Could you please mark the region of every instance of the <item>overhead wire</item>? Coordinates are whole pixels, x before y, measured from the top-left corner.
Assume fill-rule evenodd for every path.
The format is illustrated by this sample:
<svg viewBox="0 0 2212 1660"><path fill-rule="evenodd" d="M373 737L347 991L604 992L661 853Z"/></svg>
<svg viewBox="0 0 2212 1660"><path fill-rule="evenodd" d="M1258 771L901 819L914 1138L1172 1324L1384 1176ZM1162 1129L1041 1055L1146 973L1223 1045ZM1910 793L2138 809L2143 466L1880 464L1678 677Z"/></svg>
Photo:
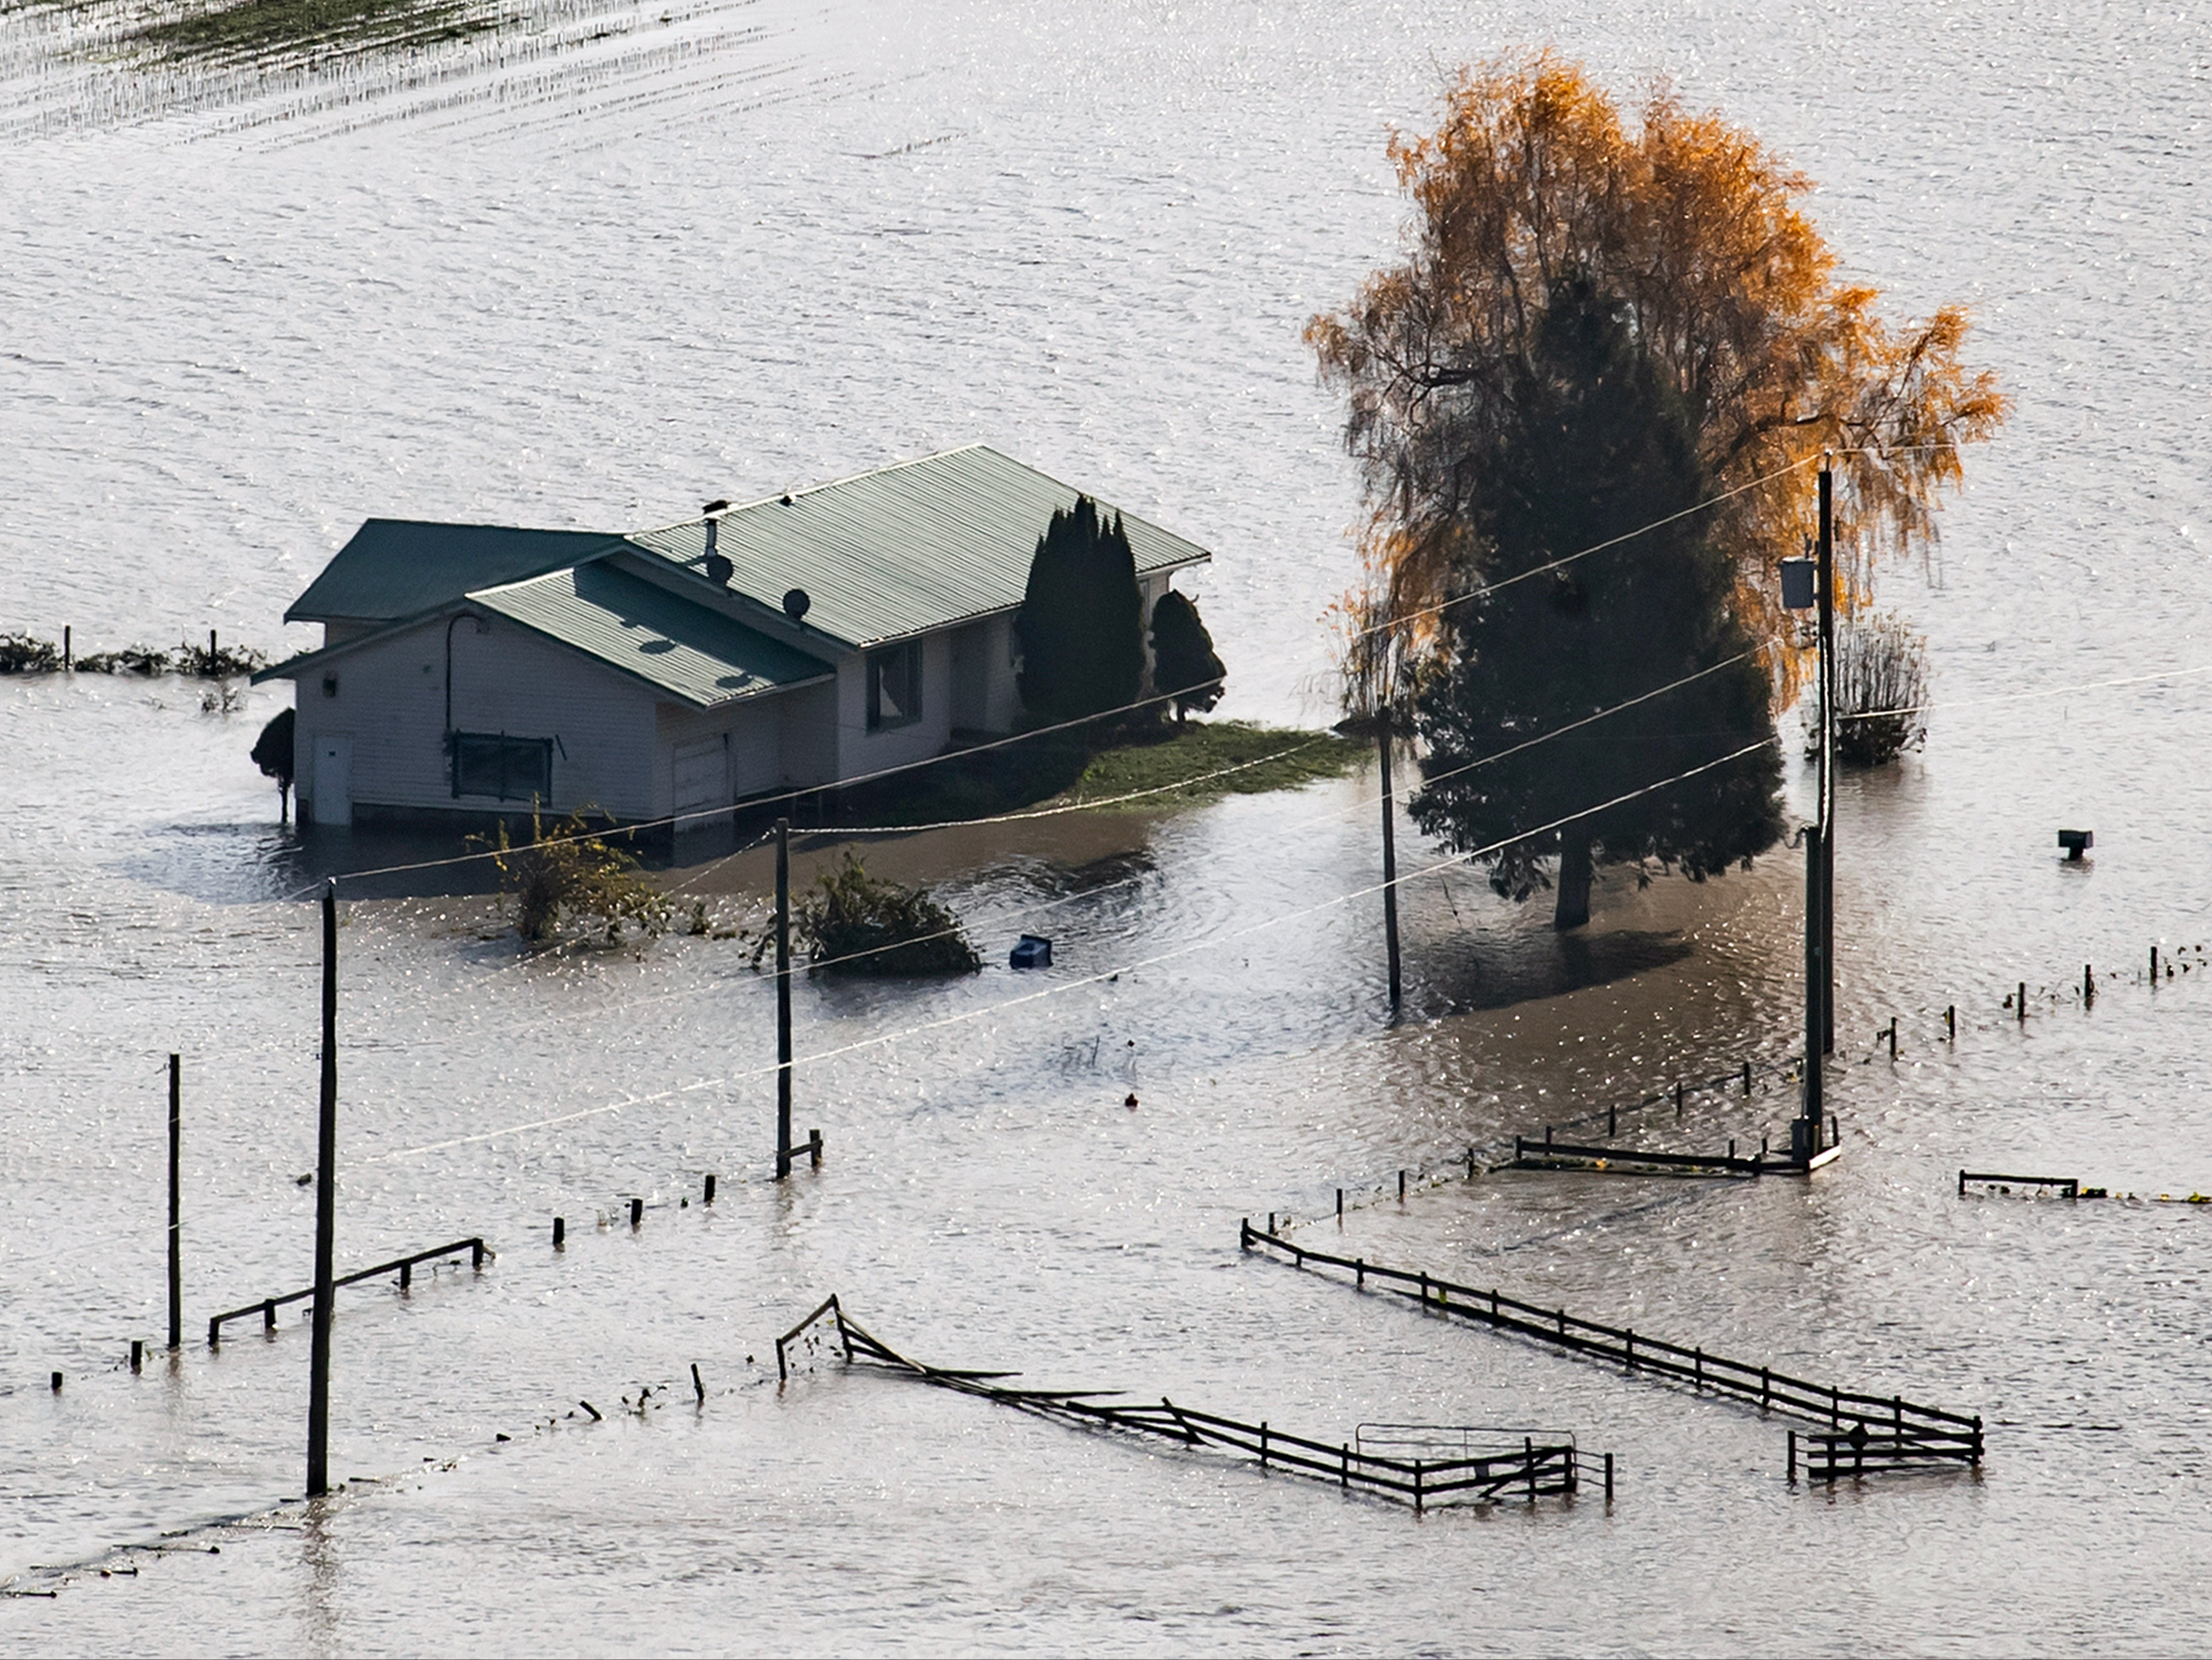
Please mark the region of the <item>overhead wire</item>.
<svg viewBox="0 0 2212 1660"><path fill-rule="evenodd" d="M993 1016L1038 1001L1103 983L1310 916L1382 891L1395 884L1387 879L1200 940L979 1007L796 1057L790 1064L809 1066ZM783 1063L768 1063L649 1093L370 1157L359 1162L368 1164L389 1163L647 1105L776 1073ZM1479 848L1454 854L1395 879L1399 884L1448 869L1700 775L1779 741L1771 734L1723 756Z"/></svg>

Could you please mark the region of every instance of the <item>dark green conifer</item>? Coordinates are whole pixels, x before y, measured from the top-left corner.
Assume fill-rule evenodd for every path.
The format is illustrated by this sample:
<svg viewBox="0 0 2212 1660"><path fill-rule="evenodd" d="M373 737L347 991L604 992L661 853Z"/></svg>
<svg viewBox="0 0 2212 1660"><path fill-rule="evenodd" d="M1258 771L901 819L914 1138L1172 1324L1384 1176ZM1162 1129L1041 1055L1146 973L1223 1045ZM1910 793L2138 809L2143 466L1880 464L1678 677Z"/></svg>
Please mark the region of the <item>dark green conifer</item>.
<svg viewBox="0 0 2212 1660"><path fill-rule="evenodd" d="M1133 554L1118 514L1109 526L1102 521L1095 502L1079 496L1072 510L1055 510L1034 555L1018 623L1024 659L1018 683L1022 701L1030 714L1052 721L1077 720L1125 707L1137 700L1145 664L1141 598L1136 583Z"/></svg>

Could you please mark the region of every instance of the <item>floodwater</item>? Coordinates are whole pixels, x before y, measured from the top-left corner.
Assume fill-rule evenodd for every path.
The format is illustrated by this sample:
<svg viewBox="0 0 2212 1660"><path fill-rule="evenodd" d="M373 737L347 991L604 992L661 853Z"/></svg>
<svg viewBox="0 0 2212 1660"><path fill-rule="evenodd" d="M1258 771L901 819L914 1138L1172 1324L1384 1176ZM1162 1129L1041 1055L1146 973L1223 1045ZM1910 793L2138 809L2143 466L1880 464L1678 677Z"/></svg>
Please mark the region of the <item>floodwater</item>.
<svg viewBox="0 0 2212 1660"><path fill-rule="evenodd" d="M0 257L0 623L96 648L200 631L279 649L283 605L368 514L623 526L982 438L1214 547L1195 588L1231 668L1231 714L1297 720L1326 657L1314 618L1347 578L1355 492L1297 330L1394 246L1383 132L1426 115L1443 65L1513 44L1553 39L1620 86L1656 73L1758 129L1820 178L1822 228L1902 307L1967 299L2019 410L1948 515L1938 558L1883 572L1883 598L1928 633L1941 699L1925 753L1842 792L1838 1164L1809 1183L1446 1173L1463 1154L1792 1048L1800 889L1787 852L1711 885L1607 879L1589 935L1563 943L1456 868L1407 882L1406 1008L1384 1000L1371 777L1202 807L874 843L878 868L941 884L991 964L956 985L799 984L798 1124L825 1134L823 1168L769 1182L773 995L744 941L670 936L645 953L522 959L470 873L357 885L342 929L340 1266L481 1232L495 1261L341 1294L330 1501L300 1505L306 1332L198 1340L208 1315L304 1284L312 1254L316 914L293 896L326 873L400 861L389 843L289 837L244 753L276 699L204 711L198 685L96 678L1 683L0 1575L0 1643L39 1651L2163 1651L2191 1645L2211 1609L2203 1207L1956 1197L1960 1166L2065 1175L2151 1195L2212 1188L2212 906L2202 746L2212 723L2206 313L2212 43L2187 8L1828 7L756 5L654 12L566 10L385 76L238 89L51 65L40 13L0 16L10 109ZM827 1293L917 1359L1174 1399L1330 1441L1374 1421L1561 1427L1618 1458L1617 1499L1412 1515L1210 1457L1079 1432L821 1359L776 1388L772 1339ZM1809 1492L1784 1481L1783 1424L1444 1323L1237 1250L1237 1219L1277 1211L1314 1239L1808 1374L1984 1415L1984 1468ZM184 1053L186 1346L131 1374L127 1344L162 1335L164 1057ZM1771 1067L1756 1088L1623 1114L1622 1132L1677 1147L1779 1132L1794 1108ZM758 920L759 854L675 873L731 923ZM1054 936L1053 971L1000 967L1023 928ZM2060 863L2058 826L2095 830L2087 866ZM2152 942L2191 971L2147 983ZM1401 826L1405 870L1437 858Z"/></svg>

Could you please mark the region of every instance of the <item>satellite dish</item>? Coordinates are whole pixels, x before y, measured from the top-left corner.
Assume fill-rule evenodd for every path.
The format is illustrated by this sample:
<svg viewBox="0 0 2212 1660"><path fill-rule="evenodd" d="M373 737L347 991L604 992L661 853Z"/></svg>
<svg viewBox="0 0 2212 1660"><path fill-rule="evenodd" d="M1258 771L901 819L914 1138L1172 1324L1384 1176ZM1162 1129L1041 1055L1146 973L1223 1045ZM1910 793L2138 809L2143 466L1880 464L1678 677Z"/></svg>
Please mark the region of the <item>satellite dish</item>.
<svg viewBox="0 0 2212 1660"><path fill-rule="evenodd" d="M803 588L794 587L787 592L782 601L782 609L793 622L801 623L811 607L811 598Z"/></svg>
<svg viewBox="0 0 2212 1660"><path fill-rule="evenodd" d="M704 562L704 571L708 580L719 585L726 586L732 577L734 569L732 560L715 551L708 555Z"/></svg>

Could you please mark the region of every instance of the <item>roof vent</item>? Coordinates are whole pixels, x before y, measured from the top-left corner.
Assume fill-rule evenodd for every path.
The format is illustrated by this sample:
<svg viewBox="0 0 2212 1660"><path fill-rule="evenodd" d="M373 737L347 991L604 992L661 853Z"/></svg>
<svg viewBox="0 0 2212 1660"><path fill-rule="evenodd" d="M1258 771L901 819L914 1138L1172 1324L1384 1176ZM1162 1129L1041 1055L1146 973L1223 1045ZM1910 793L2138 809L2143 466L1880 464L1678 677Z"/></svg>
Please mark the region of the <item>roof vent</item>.
<svg viewBox="0 0 2212 1660"><path fill-rule="evenodd" d="M703 508L705 544L704 572L708 580L720 586L727 586L733 574L733 563L718 551L719 520L714 515L728 508L729 504L726 500L706 503Z"/></svg>
<svg viewBox="0 0 2212 1660"><path fill-rule="evenodd" d="M793 505L793 497L789 494L785 494L780 497L781 504L788 507Z"/></svg>
<svg viewBox="0 0 2212 1660"><path fill-rule="evenodd" d="M782 599L782 607L786 614L795 623L802 623L811 606L811 598L803 588L794 587L787 591Z"/></svg>

